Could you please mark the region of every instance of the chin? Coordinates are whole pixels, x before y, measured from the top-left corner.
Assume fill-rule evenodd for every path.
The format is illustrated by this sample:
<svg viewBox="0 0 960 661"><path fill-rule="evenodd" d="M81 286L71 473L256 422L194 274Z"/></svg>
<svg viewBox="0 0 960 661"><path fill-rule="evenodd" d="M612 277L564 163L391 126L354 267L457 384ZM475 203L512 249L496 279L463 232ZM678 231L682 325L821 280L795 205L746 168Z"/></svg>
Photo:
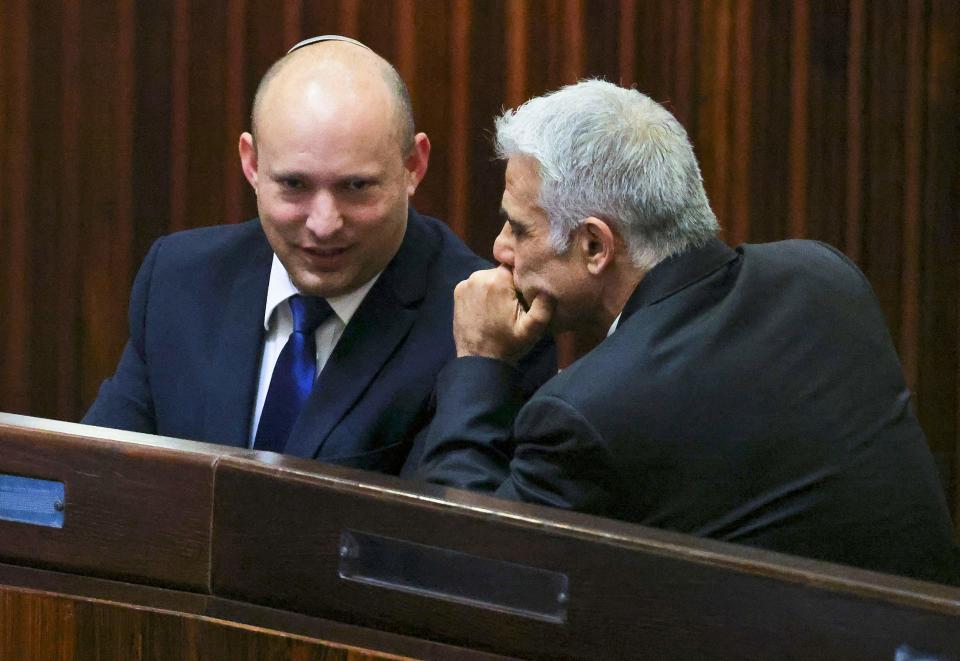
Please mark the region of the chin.
<svg viewBox="0 0 960 661"><path fill-rule="evenodd" d="M327 298L338 296L349 292L352 289L340 281L332 281L328 279L319 279L311 277L309 278L291 278L297 289L306 295Z"/></svg>
<svg viewBox="0 0 960 661"><path fill-rule="evenodd" d="M558 305L554 312L549 325L551 332L555 333L572 332L576 331L583 321L583 311L576 311L572 314L568 314L568 309L564 306ZM575 313L580 312L580 314Z"/></svg>

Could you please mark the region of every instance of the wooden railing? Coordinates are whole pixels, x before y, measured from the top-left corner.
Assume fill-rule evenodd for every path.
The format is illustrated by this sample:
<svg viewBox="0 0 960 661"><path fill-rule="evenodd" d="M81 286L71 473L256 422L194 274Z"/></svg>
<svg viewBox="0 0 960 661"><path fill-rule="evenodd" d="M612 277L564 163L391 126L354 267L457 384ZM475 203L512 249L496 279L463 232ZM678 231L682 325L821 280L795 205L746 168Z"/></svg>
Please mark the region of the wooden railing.
<svg viewBox="0 0 960 661"><path fill-rule="evenodd" d="M63 485L62 527L0 519L0 647L1 659L358 658L590 658L841 658L845 659L956 658L960 655L960 590L592 517L280 456L0 413L0 473ZM0 515L18 518L15 506Z"/></svg>

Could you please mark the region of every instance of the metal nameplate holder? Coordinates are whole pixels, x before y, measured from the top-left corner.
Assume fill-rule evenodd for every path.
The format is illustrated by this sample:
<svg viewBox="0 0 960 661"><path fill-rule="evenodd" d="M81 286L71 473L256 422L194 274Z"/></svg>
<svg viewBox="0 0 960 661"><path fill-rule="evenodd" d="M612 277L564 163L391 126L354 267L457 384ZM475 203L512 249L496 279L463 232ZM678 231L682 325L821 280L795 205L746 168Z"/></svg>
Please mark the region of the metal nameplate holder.
<svg viewBox="0 0 960 661"><path fill-rule="evenodd" d="M347 530L341 534L339 576L344 579L379 587L521 616L558 624L565 622L569 595L569 580L565 574L548 570L367 533Z"/></svg>

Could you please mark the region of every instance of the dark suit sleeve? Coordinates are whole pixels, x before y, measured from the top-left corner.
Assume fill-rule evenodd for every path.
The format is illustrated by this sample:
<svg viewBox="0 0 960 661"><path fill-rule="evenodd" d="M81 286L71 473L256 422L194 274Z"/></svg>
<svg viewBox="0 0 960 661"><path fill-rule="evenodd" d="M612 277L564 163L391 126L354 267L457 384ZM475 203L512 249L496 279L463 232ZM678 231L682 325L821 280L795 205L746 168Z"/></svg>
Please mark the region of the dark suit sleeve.
<svg viewBox="0 0 960 661"><path fill-rule="evenodd" d="M114 375L103 382L96 399L81 421L85 424L149 433L157 433L145 351L147 308L152 277L163 238L153 244L136 277L132 290L129 309L129 337Z"/></svg>
<svg viewBox="0 0 960 661"><path fill-rule="evenodd" d="M562 399L552 396L536 396L522 408L514 424L515 447L508 475L494 493L505 498L598 514L609 514L616 500L615 493L619 481L608 450L597 430L584 416Z"/></svg>
<svg viewBox="0 0 960 661"><path fill-rule="evenodd" d="M453 360L441 371L437 383L437 411L426 436L424 453L419 472L422 479L449 486L484 491L493 491L506 479L513 450L511 425L522 404L518 370L505 362L479 357L466 357Z"/></svg>
<svg viewBox="0 0 960 661"><path fill-rule="evenodd" d="M490 492L503 498L604 514L610 509L616 481L607 449L592 425L567 403L557 397L537 395L523 406L520 372L508 364L492 359L470 357L456 359L444 369L438 382L438 409L426 439L426 450L420 468L421 479L453 487Z"/></svg>
<svg viewBox="0 0 960 661"><path fill-rule="evenodd" d="M537 344L519 363L516 370L499 361L487 361L483 359L463 359L462 368L451 367L451 376L447 377L447 383L457 384L461 371L464 378L469 378L473 370L489 371L494 383L500 384L509 398L506 411L518 411L521 404L529 399L533 393L557 373L557 360L556 349L553 339L550 335L546 335ZM417 433L413 440L410 451L399 476L414 479L419 479L420 470L430 437L431 424L426 424ZM438 382L431 395L425 416L428 421L435 419L437 412L437 396L440 376ZM483 379L489 376L485 374L478 374L476 378ZM436 425L443 425L447 422L441 422Z"/></svg>

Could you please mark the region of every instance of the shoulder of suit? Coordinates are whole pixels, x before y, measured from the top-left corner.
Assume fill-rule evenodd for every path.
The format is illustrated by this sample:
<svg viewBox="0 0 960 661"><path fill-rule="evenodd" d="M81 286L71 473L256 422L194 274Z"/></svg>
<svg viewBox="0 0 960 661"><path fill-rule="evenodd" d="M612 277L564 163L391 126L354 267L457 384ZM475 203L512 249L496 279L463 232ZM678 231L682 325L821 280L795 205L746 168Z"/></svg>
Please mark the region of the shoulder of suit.
<svg viewBox="0 0 960 661"><path fill-rule="evenodd" d="M409 219L410 231L418 235L414 239L427 241L432 244L437 255L438 264L444 271L453 272L464 278L471 273L477 270L491 268L491 264L474 253L458 235L444 222L434 217L424 215L412 210Z"/></svg>
<svg viewBox="0 0 960 661"><path fill-rule="evenodd" d="M805 239L788 239L774 242L755 244L744 244L738 248L744 255L761 258L790 259L794 260L827 259L834 261L839 258L843 262L850 261L842 252L830 245L820 241Z"/></svg>
<svg viewBox="0 0 960 661"><path fill-rule="evenodd" d="M760 263L778 269L788 269L840 271L851 271L859 273L859 269L848 257L835 247L819 241L802 239L791 239L782 241L760 244L745 244L738 249L744 254L745 263Z"/></svg>
<svg viewBox="0 0 960 661"><path fill-rule="evenodd" d="M191 253L206 253L232 249L241 246L261 244L268 246L264 233L259 220L255 219L230 225L214 225L207 227L198 227L173 233L162 237L164 251Z"/></svg>
<svg viewBox="0 0 960 661"><path fill-rule="evenodd" d="M249 259L261 253L266 254L270 252L269 246L258 219L241 223L194 228L171 233L157 240L161 251L157 257L165 261L172 259L189 261L214 259L218 256L245 252Z"/></svg>
<svg viewBox="0 0 960 661"><path fill-rule="evenodd" d="M839 250L825 243L809 240L786 240L773 243L742 246L744 258L740 277L744 286L751 287L758 284L766 288L773 286L779 288L783 294L791 296L799 303L798 297L815 301L817 305L841 306L855 300L874 299L873 287L856 264Z"/></svg>
<svg viewBox="0 0 960 661"><path fill-rule="evenodd" d="M257 238L265 239L259 219L254 219L243 222L232 224L225 224L192 228L171 233L163 237L165 244L197 246L213 246Z"/></svg>

